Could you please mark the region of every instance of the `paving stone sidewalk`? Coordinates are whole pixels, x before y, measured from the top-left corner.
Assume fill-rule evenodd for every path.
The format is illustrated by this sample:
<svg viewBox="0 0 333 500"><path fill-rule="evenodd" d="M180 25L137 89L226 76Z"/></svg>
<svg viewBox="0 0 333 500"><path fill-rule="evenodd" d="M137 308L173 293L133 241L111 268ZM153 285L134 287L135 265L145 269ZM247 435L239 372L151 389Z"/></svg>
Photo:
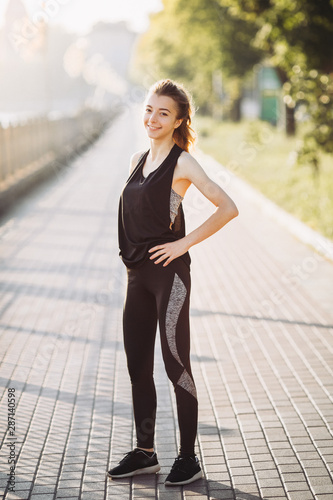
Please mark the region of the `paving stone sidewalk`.
<svg viewBox="0 0 333 500"><path fill-rule="evenodd" d="M126 272L117 251L117 207L120 190L127 176L129 155L141 146L133 113L128 111L114 123L91 149L25 199L3 218L1 231L0 410L0 498L11 500L91 499L228 500L244 499L333 500L333 413L332 398L333 376L333 264L301 243L265 215L264 211L241 196L234 181L199 154L205 168L235 200L241 215L217 234L192 249L192 299L191 304L192 360L199 400L199 424L197 450L205 475L203 479L184 487L166 488L163 483L176 454L179 439L173 390L165 374L158 343L156 350L155 374L158 396L156 447L162 468L160 474L113 481L105 478L105 472L134 445L133 421L130 388L122 342L121 320ZM184 204L188 230L200 224L213 209L194 188L190 188ZM8 489L10 472L15 476L15 492ZM17 466L10 469L13 457Z"/></svg>

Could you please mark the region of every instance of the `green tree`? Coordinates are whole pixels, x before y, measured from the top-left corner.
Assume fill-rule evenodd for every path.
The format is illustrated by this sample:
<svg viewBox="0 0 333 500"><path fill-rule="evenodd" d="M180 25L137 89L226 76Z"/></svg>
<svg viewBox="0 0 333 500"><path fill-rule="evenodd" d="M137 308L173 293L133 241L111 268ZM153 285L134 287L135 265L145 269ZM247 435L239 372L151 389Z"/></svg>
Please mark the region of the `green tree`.
<svg viewBox="0 0 333 500"><path fill-rule="evenodd" d="M318 172L320 149L328 153L333 153L333 133L331 124L333 119L333 0L321 0L316 2L311 0L218 0L222 6L229 9L230 13L237 19L242 19L256 27L256 33L252 41L252 45L260 49L268 55L272 64L278 69L282 81L284 85L286 109L286 129L288 134L293 134L295 130L294 111L297 105L303 110L303 116L308 116L312 124L311 130L304 136L303 144L299 152L300 161L310 162L314 166L314 171Z"/></svg>
<svg viewBox="0 0 333 500"><path fill-rule="evenodd" d="M181 13L186 14L186 24L194 35L200 30L200 34L199 43L202 44L206 38L215 39L216 53L210 55L211 60L213 61L215 70L222 70L224 87L230 99L230 117L235 121L240 120L240 105L242 97L243 81L254 66L262 59L263 55L262 50L256 47L252 47L251 42L255 34L255 29L253 25L242 19L232 16L229 9L220 4L219 0L195 0L190 3L185 0L178 0L177 9L177 15Z"/></svg>
<svg viewBox="0 0 333 500"><path fill-rule="evenodd" d="M211 37L203 37L204 27L200 25L196 34L191 31L186 21L186 13L177 13L177 0L164 0L164 10L152 16L149 31L142 36L138 44L133 73L137 74L135 79L145 79L147 74L150 75L150 83L157 79L169 77L185 83L195 95L196 104L204 111L208 111L208 104L212 97L211 75L216 65L212 54L220 54L215 39Z"/></svg>
<svg viewBox="0 0 333 500"><path fill-rule="evenodd" d="M246 22L229 15L228 9L220 6L217 0L195 0L189 3L184 0L164 0L164 10L151 17L150 30L141 38L138 48L138 64L135 69L142 73L152 66L159 77L166 76L180 80L187 84L195 95L195 99L202 112L212 111L218 98L214 90L213 79L217 72L222 69L224 85L231 99L231 116L236 120L240 118L239 107L241 96L243 78L262 57L261 49L250 48L250 42L254 34L253 28Z"/></svg>

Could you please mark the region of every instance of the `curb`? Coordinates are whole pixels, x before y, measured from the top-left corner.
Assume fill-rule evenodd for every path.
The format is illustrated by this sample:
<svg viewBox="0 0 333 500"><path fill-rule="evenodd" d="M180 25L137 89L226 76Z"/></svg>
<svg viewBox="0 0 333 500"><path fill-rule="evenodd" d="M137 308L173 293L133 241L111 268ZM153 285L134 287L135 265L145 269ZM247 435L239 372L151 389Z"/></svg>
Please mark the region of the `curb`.
<svg viewBox="0 0 333 500"><path fill-rule="evenodd" d="M333 262L333 242L328 239L309 227L294 216L288 213L246 182L238 177L211 156L198 149L195 154L196 157L202 159L201 162L215 173L214 177L220 178L223 172L223 178L222 187L226 187L228 184L232 183L242 195L262 209L272 219L282 226L297 239L306 245L311 246L314 250L327 259Z"/></svg>

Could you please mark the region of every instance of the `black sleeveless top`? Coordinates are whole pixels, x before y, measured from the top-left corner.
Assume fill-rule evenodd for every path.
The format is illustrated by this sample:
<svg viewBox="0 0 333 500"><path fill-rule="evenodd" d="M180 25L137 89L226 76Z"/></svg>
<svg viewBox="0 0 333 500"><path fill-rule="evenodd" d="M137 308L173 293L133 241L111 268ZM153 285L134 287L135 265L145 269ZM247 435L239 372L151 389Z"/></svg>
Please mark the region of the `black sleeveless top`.
<svg viewBox="0 0 333 500"><path fill-rule="evenodd" d="M170 200L172 189L173 173L179 157L183 150L175 144L168 155L158 168L153 171L145 178L142 171L149 150L144 153L139 160L137 165L126 182L120 197L118 217L118 224L119 254L127 268L136 268L143 264L151 255L147 251L154 246L179 239L185 236L185 224L184 215L181 203L179 204L177 214L172 224L170 217ZM181 258L190 266L190 256L187 251Z"/></svg>

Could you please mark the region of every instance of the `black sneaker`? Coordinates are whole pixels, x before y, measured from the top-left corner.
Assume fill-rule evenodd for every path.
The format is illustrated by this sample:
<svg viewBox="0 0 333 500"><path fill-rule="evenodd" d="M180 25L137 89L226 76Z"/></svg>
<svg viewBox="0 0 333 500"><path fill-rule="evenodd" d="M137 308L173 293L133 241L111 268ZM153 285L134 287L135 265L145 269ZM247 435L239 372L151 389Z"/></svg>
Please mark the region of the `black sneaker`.
<svg viewBox="0 0 333 500"><path fill-rule="evenodd" d="M112 478L117 478L130 477L135 475L144 474L155 473L160 470L160 466L157 459L157 456L155 452L150 456L143 450L136 448L134 450L126 454L124 458L120 461L118 465L109 471L106 475Z"/></svg>
<svg viewBox="0 0 333 500"><path fill-rule="evenodd" d="M199 463L198 458L186 457L177 457L172 467L171 471L167 477L165 481L165 486L182 485L191 483L201 478L202 476L202 472Z"/></svg>

